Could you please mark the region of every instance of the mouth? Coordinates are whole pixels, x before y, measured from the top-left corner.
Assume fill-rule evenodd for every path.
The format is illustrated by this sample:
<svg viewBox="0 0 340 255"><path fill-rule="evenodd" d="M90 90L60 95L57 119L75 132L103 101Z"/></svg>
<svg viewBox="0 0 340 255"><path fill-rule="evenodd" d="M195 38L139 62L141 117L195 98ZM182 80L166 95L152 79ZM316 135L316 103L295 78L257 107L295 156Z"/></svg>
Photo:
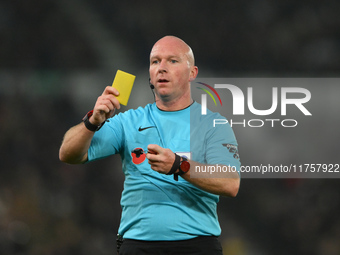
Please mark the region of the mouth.
<svg viewBox="0 0 340 255"><path fill-rule="evenodd" d="M164 83L162 84L169 82L169 80L165 79L159 79L158 78L157 83Z"/></svg>

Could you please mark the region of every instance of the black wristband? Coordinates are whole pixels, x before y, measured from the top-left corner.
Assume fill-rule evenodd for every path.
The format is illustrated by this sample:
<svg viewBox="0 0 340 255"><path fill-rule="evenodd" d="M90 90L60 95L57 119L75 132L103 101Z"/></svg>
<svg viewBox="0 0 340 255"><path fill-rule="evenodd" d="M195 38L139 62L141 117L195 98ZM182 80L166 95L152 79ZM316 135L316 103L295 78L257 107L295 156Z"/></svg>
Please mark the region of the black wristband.
<svg viewBox="0 0 340 255"><path fill-rule="evenodd" d="M95 125L90 122L89 119L93 114L93 110L89 112L84 116L83 121L85 125L85 127L89 130L94 132L99 130L105 123L105 121L98 126Z"/></svg>
<svg viewBox="0 0 340 255"><path fill-rule="evenodd" d="M180 156L175 153L175 160L173 164L171 170L166 174L169 175L174 174L177 170L178 168L179 170L180 162Z"/></svg>

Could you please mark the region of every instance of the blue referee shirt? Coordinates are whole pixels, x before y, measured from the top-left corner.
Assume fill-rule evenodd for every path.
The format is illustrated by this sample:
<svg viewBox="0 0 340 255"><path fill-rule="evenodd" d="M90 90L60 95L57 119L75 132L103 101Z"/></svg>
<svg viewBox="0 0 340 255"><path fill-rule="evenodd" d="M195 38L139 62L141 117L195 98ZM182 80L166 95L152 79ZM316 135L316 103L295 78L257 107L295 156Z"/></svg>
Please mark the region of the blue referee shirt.
<svg viewBox="0 0 340 255"><path fill-rule="evenodd" d="M221 232L216 211L219 196L201 190L180 177L176 182L172 176L161 174L152 170L142 150L147 150L148 144L156 144L200 163L213 164L221 164L233 166L239 171L240 164L237 151L237 143L233 132L229 124L213 126L213 119L226 119L219 114L208 111L207 115L201 115L201 105L195 102L191 106L183 110L170 112L158 109L155 103L119 114L110 119L93 137L88 153L88 160L92 161L119 153L122 159L122 168L125 175L124 189L121 198L122 214L119 232L125 238L150 241L161 240L183 240L193 238L200 235L210 235L219 236ZM230 151L231 145L234 149Z"/></svg>

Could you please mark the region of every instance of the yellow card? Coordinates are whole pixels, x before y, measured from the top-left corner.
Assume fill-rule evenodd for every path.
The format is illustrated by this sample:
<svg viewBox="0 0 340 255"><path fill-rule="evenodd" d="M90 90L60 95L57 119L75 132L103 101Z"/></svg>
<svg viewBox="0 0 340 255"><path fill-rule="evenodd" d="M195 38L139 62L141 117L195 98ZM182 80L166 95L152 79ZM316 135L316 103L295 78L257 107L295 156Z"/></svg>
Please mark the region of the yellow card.
<svg viewBox="0 0 340 255"><path fill-rule="evenodd" d="M126 106L128 102L131 92L136 76L122 71L121 70L117 70L117 72L113 82L112 87L116 88L120 94L117 97L117 98L120 103L121 104Z"/></svg>

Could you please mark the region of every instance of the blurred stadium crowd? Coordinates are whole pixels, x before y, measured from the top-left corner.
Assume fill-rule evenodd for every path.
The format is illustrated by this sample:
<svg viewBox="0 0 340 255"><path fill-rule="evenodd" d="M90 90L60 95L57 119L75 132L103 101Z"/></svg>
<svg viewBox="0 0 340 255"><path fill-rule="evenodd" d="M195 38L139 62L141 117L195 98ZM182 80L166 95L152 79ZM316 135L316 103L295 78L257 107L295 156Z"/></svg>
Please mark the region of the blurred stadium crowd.
<svg viewBox="0 0 340 255"><path fill-rule="evenodd" d="M69 127L78 123L85 114L74 107L72 94L63 83L68 75L98 71L103 68L114 70L120 67L118 59L103 60L103 52L108 52L108 57L114 57L106 47L100 48L101 38L91 38L91 32L100 35L99 27L113 33L109 41L117 42L127 53L132 70L148 70L148 54L154 42L165 34L173 34L182 38L190 44L195 52L197 63L204 73L220 76L260 75L281 76L337 76L340 68L340 20L338 14L340 1L271 1L267 0L237 1L148 1L76 0L62 1L40 0L22 1L0 1L0 255L59 255L114 254L116 233L121 213L119 202L123 181L119 156L80 166L69 166L58 161L58 150L64 133ZM289 254L333 255L340 254L340 196L338 180L316 179L243 179L239 194L235 199L221 198L218 210L223 231L221 238L226 254L234 255ZM78 20L92 19L91 28L85 27ZM247 156L240 148L241 156L246 161Z"/></svg>

